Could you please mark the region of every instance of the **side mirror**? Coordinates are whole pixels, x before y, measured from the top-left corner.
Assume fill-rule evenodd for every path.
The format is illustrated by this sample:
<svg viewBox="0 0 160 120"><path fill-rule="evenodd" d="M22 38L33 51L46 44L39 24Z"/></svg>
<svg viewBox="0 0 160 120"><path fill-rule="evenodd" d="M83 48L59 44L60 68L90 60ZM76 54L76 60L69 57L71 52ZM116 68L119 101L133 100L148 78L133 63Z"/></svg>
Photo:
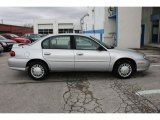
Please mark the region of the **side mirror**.
<svg viewBox="0 0 160 120"><path fill-rule="evenodd" d="M100 45L97 49L97 50L102 51L105 49L101 46Z"/></svg>

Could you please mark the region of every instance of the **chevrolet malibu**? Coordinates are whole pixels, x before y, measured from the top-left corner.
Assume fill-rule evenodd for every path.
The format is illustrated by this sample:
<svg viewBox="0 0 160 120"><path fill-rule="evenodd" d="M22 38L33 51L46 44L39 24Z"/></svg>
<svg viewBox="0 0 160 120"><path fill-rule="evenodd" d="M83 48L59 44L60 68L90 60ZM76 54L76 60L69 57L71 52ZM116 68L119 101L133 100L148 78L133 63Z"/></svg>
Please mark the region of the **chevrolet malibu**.
<svg viewBox="0 0 160 120"><path fill-rule="evenodd" d="M47 76L50 71L106 71L113 72L117 77L125 79L131 77L135 72L140 71L144 71L148 69L150 65L149 61L144 54L136 52L132 50L118 49L108 45L100 41L93 37L77 34L61 34L59 35L49 35L33 43L29 44L15 44L12 49L10 53L10 57L8 61L8 64L11 69L16 70L27 71L30 77L35 80L44 80Z"/></svg>

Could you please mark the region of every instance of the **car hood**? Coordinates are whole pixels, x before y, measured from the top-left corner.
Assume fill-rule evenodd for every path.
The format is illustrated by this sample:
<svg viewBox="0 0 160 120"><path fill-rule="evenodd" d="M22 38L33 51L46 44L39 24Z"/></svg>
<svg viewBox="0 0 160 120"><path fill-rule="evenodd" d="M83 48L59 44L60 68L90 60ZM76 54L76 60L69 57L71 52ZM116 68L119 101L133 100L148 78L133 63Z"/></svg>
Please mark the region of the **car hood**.
<svg viewBox="0 0 160 120"><path fill-rule="evenodd" d="M27 40L29 39L21 38L14 38L14 40Z"/></svg>
<svg viewBox="0 0 160 120"><path fill-rule="evenodd" d="M16 43L16 42L12 40L7 39L5 40L0 40L0 42L7 42L12 43Z"/></svg>
<svg viewBox="0 0 160 120"><path fill-rule="evenodd" d="M121 52L137 52L135 50L131 49L119 48L115 48L110 50Z"/></svg>
<svg viewBox="0 0 160 120"><path fill-rule="evenodd" d="M116 48L112 49L109 49L110 53L116 53L114 54L120 55L126 57L140 58L141 58L146 54L142 53L141 53L135 50L127 49Z"/></svg>

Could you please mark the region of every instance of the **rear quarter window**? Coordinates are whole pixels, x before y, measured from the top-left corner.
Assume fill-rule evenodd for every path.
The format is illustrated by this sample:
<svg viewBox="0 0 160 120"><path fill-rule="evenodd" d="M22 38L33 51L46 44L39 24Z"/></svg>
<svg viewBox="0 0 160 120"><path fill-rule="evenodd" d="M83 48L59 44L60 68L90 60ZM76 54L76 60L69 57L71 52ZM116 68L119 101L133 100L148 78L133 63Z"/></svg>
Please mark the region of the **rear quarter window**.
<svg viewBox="0 0 160 120"><path fill-rule="evenodd" d="M50 39L51 38L49 38L45 39L42 43L42 49L49 49L50 47L49 48L50 43L49 45Z"/></svg>

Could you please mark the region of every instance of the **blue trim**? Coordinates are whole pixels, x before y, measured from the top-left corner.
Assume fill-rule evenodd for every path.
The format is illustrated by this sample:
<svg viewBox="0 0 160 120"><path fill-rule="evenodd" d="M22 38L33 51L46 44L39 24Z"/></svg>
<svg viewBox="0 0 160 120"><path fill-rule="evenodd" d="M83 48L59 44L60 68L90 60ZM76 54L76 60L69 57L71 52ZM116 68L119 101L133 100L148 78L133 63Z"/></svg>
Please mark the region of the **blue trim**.
<svg viewBox="0 0 160 120"><path fill-rule="evenodd" d="M103 34L101 32L100 37L101 42L102 40L102 38Z"/></svg>
<svg viewBox="0 0 160 120"><path fill-rule="evenodd" d="M96 30L92 30L82 31L83 34L100 34L100 39L102 42L104 31L104 29L98 29Z"/></svg>
<svg viewBox="0 0 160 120"><path fill-rule="evenodd" d="M117 8L116 11L117 9L116 14L116 48L118 45L118 6Z"/></svg>
<svg viewBox="0 0 160 120"><path fill-rule="evenodd" d="M91 30L83 31L83 33L102 33L103 34L104 33L104 29L99 29L95 30Z"/></svg>

